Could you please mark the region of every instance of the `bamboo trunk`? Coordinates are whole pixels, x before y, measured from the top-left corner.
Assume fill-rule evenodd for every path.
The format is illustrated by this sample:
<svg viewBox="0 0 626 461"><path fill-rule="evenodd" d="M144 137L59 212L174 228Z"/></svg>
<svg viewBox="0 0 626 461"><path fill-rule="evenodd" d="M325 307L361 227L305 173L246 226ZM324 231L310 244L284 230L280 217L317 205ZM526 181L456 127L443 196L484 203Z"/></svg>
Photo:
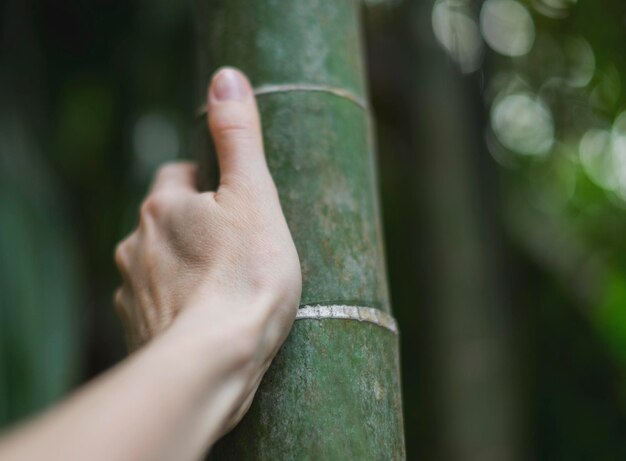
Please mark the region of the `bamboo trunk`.
<svg viewBox="0 0 626 461"><path fill-rule="evenodd" d="M206 83L218 66L234 65L248 74L258 94L268 162L279 190L281 202L301 259L304 284L299 316L289 337L260 386L251 409L239 426L214 447L214 459L260 460L347 459L375 460L404 458L397 337L388 299L377 198L371 121L366 100L361 46L359 2L352 0L197 0L201 101ZM204 128L197 144L201 163L212 165L207 156L208 138ZM211 177L205 167L204 178Z"/></svg>
<svg viewBox="0 0 626 461"><path fill-rule="evenodd" d="M425 292L431 312L431 352L436 385L431 397L440 422L439 449L443 459L456 461L491 460L505 461L520 459L522 440L518 384L522 370L515 359L513 314L506 278L507 261L503 257L503 246L498 214L498 196L497 171L490 161L482 136L486 120L476 77L462 76L441 50L432 34L417 33L431 28L431 13L434 1L407 0L402 13L413 39L407 46L413 54L411 77L412 90L413 149L420 158L412 183L418 185L419 208L423 211L421 225L428 245L425 263L429 273L418 274L428 280Z"/></svg>

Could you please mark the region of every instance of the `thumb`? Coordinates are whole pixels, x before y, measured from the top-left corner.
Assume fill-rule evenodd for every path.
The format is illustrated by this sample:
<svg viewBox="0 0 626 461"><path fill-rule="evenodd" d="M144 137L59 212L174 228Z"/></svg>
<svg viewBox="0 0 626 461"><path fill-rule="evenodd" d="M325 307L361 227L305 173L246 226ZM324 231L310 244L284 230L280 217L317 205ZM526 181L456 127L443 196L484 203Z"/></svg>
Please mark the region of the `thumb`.
<svg viewBox="0 0 626 461"><path fill-rule="evenodd" d="M259 115L254 94L247 78L239 71L233 68L223 68L214 75L209 90L207 107L209 128L216 148L218 162L220 170L220 185L235 188L242 186L248 187L266 184L272 181L265 160Z"/></svg>

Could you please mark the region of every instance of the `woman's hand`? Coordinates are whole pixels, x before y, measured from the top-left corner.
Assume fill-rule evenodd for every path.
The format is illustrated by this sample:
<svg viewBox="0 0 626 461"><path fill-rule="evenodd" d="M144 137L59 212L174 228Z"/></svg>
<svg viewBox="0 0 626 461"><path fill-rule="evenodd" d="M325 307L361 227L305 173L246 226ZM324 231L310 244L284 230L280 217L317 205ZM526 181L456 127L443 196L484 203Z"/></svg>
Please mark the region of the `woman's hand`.
<svg viewBox="0 0 626 461"><path fill-rule="evenodd" d="M265 371L290 330L299 303L301 284L299 261L264 158L259 119L253 92L245 77L233 69L224 69L214 77L208 96L209 125L217 150L222 182L215 192L198 193L195 186L195 166L184 162L163 167L141 209L138 229L119 245L115 256L125 282L116 295L116 305L127 329L130 346L141 349L39 417L23 424L0 438L0 458L19 461L45 458L49 460L88 459L93 461L118 460L197 460L217 439L239 421L248 408Z"/></svg>
<svg viewBox="0 0 626 461"><path fill-rule="evenodd" d="M161 168L141 208L138 228L118 246L114 257L123 277L123 285L116 293L115 304L126 329L129 347L134 350L159 336L187 343L201 344L214 361L205 360L197 366L214 366L234 396L224 430L236 423L247 409L262 376L290 330L299 302L301 290L301 274L297 253L281 209L276 189L265 162L259 116L251 86L241 73L233 69L223 69L214 76L208 95L208 123L217 151L221 180L217 191L199 193L196 187L196 167L190 163L172 163Z"/></svg>

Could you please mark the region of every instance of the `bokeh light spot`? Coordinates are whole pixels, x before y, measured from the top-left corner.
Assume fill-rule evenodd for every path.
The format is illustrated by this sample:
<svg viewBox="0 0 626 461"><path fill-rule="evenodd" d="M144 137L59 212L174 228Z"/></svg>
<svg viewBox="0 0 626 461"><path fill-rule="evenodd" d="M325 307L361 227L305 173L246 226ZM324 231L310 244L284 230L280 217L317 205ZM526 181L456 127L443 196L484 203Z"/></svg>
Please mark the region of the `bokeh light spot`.
<svg viewBox="0 0 626 461"><path fill-rule="evenodd" d="M578 0L534 0L533 5L536 10L545 16L555 18L562 18L567 16L570 12L570 8L576 4Z"/></svg>
<svg viewBox="0 0 626 461"><path fill-rule="evenodd" d="M618 116L614 123L611 133L612 148L611 151L613 159L612 163L613 173L613 186L614 190L622 199L626 200L626 112L624 112Z"/></svg>
<svg viewBox="0 0 626 461"><path fill-rule="evenodd" d="M512 57L523 56L531 50L535 37L535 29L533 20L526 8L515 0L486 0L482 7L480 17L480 26L484 39L493 50L503 55Z"/></svg>
<svg viewBox="0 0 626 461"><path fill-rule="evenodd" d="M567 64L567 70L568 74L567 79L570 84L575 87L584 87L589 84L594 75L596 66L594 53L592 48L588 42L582 37L567 38L563 45L563 50Z"/></svg>
<svg viewBox="0 0 626 461"><path fill-rule="evenodd" d="M613 187L612 173L611 138L611 134L607 130L595 129L589 129L583 136L579 144L579 154L581 163L586 173L592 181L601 187L609 189Z"/></svg>
<svg viewBox="0 0 626 461"><path fill-rule="evenodd" d="M483 52L483 45L478 25L471 15L467 6L463 2L447 0L438 0L435 4L432 11L432 25L435 37L451 57L459 66L462 72L467 73L477 70L481 64Z"/></svg>
<svg viewBox="0 0 626 461"><path fill-rule="evenodd" d="M491 126L498 140L507 148L520 154L537 156L547 154L551 149L554 143L554 121L549 108L541 99L528 93L518 93L504 96L496 100L491 110Z"/></svg>
<svg viewBox="0 0 626 461"><path fill-rule="evenodd" d="M581 139L579 146L579 152L581 163L585 171L592 181L602 188L612 191L623 200L626 200L626 111L616 118L611 130L591 129L587 131Z"/></svg>

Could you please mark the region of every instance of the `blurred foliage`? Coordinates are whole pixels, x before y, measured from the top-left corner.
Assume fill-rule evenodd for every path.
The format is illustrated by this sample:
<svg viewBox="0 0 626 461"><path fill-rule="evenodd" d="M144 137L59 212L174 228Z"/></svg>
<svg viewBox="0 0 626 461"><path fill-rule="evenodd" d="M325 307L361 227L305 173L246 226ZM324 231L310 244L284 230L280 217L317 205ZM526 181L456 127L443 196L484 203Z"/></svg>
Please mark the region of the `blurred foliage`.
<svg viewBox="0 0 626 461"><path fill-rule="evenodd" d="M183 155L192 118L192 34L187 3L168 1L63 1L8 0L1 3L2 37L0 76L3 103L0 118L0 425L15 420L39 409L62 396L79 383L104 370L125 356L121 328L112 310L112 293L119 280L112 262L113 246L134 226L137 206L158 163Z"/></svg>
<svg viewBox="0 0 626 461"><path fill-rule="evenodd" d="M408 0L369 0L366 22L373 101L376 113L393 300L402 326L404 400L408 450L411 459L454 459L446 447L445 422L465 412L441 409L434 398L450 370L474 370L458 349L441 347L442 325L453 326L454 304L466 302L493 333L492 347L512 365L489 370L510 393L522 457L546 459L626 459L626 236L626 57L620 51L626 37L626 4L621 0L436 0L431 3ZM10 422L41 408L123 357L122 330L111 309L111 294L119 282L112 263L114 244L133 227L138 203L158 163L187 155L194 109L200 100L195 90L192 16L189 2L134 0L5 0L1 5L0 108L0 423ZM493 360L493 350L482 351L476 359ZM504 369L512 369L510 378L501 378ZM458 351L437 356L436 350Z"/></svg>
<svg viewBox="0 0 626 461"><path fill-rule="evenodd" d="M458 69L484 103L484 146L500 166L497 186L487 186L498 198L497 210L511 252L504 264L509 267L508 289L514 304L528 312L516 317L525 321L513 327L524 332L517 345L522 362L529 363L526 395L534 400L533 413L528 416L530 452L547 459L624 459L626 452L622 442L626 428L625 374L626 328L625 228L626 222L624 115L626 62L618 44L624 42L626 6L622 1L558 0L438 0L433 3L431 22L433 35Z"/></svg>
<svg viewBox="0 0 626 461"><path fill-rule="evenodd" d="M63 205L54 182L46 172L41 170L39 153L31 141L29 132L13 114L6 114L0 125L0 137L3 141L0 163L5 167L0 170L0 291L0 370L0 421L7 421L24 415L61 396L76 381L79 359L82 355L80 296L83 283L77 269L76 247L72 238L72 229L68 228ZM18 178L30 177L30 186ZM18 161L7 158L9 154L18 157Z"/></svg>

